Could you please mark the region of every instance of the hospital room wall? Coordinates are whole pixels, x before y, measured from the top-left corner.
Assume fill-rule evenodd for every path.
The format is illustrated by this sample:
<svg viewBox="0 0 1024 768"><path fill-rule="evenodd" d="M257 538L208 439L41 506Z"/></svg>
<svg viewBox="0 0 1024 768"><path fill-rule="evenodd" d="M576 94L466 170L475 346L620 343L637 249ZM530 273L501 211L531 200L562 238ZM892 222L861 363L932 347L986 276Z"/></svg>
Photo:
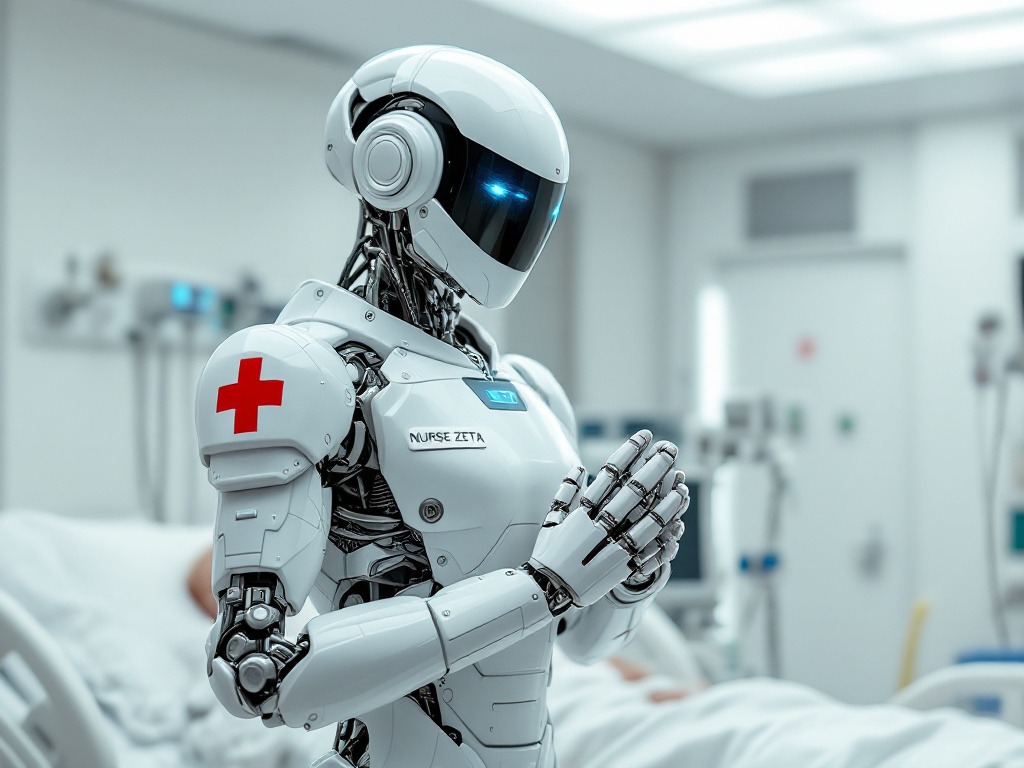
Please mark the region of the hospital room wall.
<svg viewBox="0 0 1024 768"><path fill-rule="evenodd" d="M849 441L829 430L844 382L846 350L836 348L859 334L830 308L849 305L847 280L885 281L907 237L911 204L910 135L903 128L835 136L805 136L689 150L675 160L671 192L671 284L690 311L673 314L673 376L691 380L688 411L713 417L706 404L715 393L700 391L713 359L698 354L696 313L704 286L719 286L726 301L724 386L718 397L770 393L783 411L792 403L803 409L806 435L795 449L779 544L783 568L779 574L782 674L852 701L877 701L891 693L899 645L908 592L904 520L892 520L904 512L911 487L905 474L883 466L888 495L883 504L841 525L857 488L837 488L841 502L821 510L830 495L823 478L831 476L849 484L837 462L861 458L853 473L871 466L862 446L868 443L892 443L864 412L860 440ZM858 168L856 237L751 243L747 238L745 188L751 176L794 173L847 166ZM745 464L717 477L726 492L714 510L717 532L730 537L735 553L759 552L764 545L768 473L765 466ZM877 525L885 550L884 572L879 579L859 579L854 552L869 525ZM765 669L760 613L758 621L739 641L744 668ZM747 580L737 580L735 560L723 551L720 566L730 590L739 590L733 605L748 605ZM800 364L796 357L800 337L813 338L820 347L820 363ZM892 402L890 393L880 393L879 403L858 403L865 410L900 415L907 404ZM865 649L872 659L836 667L835 655ZM885 274L850 275L848 263L863 258ZM867 619L884 614L887 626L879 631L866 629ZM739 632L739 611L723 618L731 632ZM813 296L800 296L795 285L810 287ZM906 440L906 425L895 425L899 439Z"/></svg>
<svg viewBox="0 0 1024 768"><path fill-rule="evenodd" d="M36 346L25 341L23 286L34 271L58 275L68 252L88 256L109 247L128 271L172 269L191 276L232 276L248 265L263 279L268 296L283 299L306 277L332 280L351 241L356 212L354 201L324 170L319 152L325 110L353 66L185 25L113 4L64 0L10 0L9 77L5 183L7 190L3 306L4 391L1 453L7 457L0 504L100 516L130 514L140 507L135 485L131 363L127 350ZM613 373L599 344L621 351L638 338L653 340L660 327L653 316L632 313L629 325L608 308L632 300L638 280L654 285L660 241L656 202L659 159L654 153L568 121L575 177L566 205L571 264L564 296L587 295L601 310L572 308L568 323L565 307L517 307L514 311L548 313L555 333L572 332L571 357L579 362L569 386L582 401L607 404L655 394L662 360L633 358L634 380ZM180 519L185 507L211 508L213 501L193 454L191 417L179 368L174 368L169 500L173 518ZM500 343L514 314L482 312ZM622 280L621 265L628 254L631 281Z"/></svg>
<svg viewBox="0 0 1024 768"><path fill-rule="evenodd" d="M907 429L907 476L902 484L878 484L869 472L862 481L866 514L881 500L898 499L907 540L886 542L886 556L899 575L900 626L885 632L901 641L913 600L924 597L933 607L923 635L918 672L950 664L957 651L995 641L986 596L980 475L975 424L975 403L970 378L972 337L979 313L995 308L1017 328L1015 259L1024 249L1024 224L1016 208L1014 145L1024 129L1024 115L1011 107L1001 112L937 118L887 130L868 130L690 150L677 156L672 177L672 286L688 295L692 307L700 288L719 279L721 259L760 258L786 247L754 249L746 240L743 216L743 184L753 174L850 165L858 170L857 206L858 235L843 259L868 258L891 245L901 251L907 296L909 374L906 394L907 420L893 429ZM856 526L849 520L835 520L835 535L814 552L824 575L847 557ZM678 378L693 373L695 341L674 346L671 370ZM676 315L673 336L685 340L697 339L695 312ZM1010 442L1024 436L1024 408L1011 409ZM805 526L807 515L796 488L798 508L785 525ZM855 600L854 587L832 594L834 601ZM813 251L816 243L791 243L797 252ZM895 680L895 668L880 671L887 682ZM695 408L695 394L682 406Z"/></svg>
<svg viewBox="0 0 1024 768"><path fill-rule="evenodd" d="M6 196L7 108L8 58L10 27L8 21L8 0L0 0L0 296L4 295L6 280L7 268L5 247L6 243ZM6 486L5 455L2 437L6 428L7 416L4 399L7 377L7 344L3 342L0 346L0 499ZM0 339L5 338L6 319L0 311Z"/></svg>
<svg viewBox="0 0 1024 768"><path fill-rule="evenodd" d="M997 310L1004 318L1004 335L1017 344L1022 342L1017 258L1024 253L1024 219L1018 206L1016 145L1024 130L1024 111L1018 109L1005 112L932 121L918 126L915 137L915 204L913 242L914 421L915 547L917 551L916 590L934 604L922 647L922 664L927 670L948 663L955 652L996 642L983 567L987 559L984 546L975 393L971 380L971 345L980 314ZM1009 529L1008 491L1012 484L1012 450L1019 453L1024 434L1021 381L1019 375L1010 387L1001 488L995 523L1004 543Z"/></svg>

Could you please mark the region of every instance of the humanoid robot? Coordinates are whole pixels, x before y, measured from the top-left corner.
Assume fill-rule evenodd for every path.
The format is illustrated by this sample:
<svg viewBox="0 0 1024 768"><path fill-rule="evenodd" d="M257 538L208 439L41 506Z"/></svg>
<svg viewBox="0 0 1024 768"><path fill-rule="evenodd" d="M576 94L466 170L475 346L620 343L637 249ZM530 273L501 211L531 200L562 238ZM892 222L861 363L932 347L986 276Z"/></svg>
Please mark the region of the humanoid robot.
<svg viewBox="0 0 1024 768"><path fill-rule="evenodd" d="M545 700L554 641L576 660L593 661L622 647L668 576L688 499L682 473L675 470L676 447L640 431L616 452L588 486L574 450L574 417L564 393L547 369L527 358L499 355L492 339L458 310L463 296L489 307L506 306L526 279L556 220L570 165L560 121L540 91L512 70L483 56L450 47L420 46L383 53L362 66L340 92L329 111L324 145L329 172L363 201L360 234L336 286L312 280L301 285L276 322L239 331L218 347L201 376L196 405L200 454L219 496L212 581L220 612L207 646L212 689L231 714L308 730L338 724L335 749L314 763L318 768L550 768L556 764ZM292 643L284 636L284 618L298 611L309 596L319 612Z"/></svg>

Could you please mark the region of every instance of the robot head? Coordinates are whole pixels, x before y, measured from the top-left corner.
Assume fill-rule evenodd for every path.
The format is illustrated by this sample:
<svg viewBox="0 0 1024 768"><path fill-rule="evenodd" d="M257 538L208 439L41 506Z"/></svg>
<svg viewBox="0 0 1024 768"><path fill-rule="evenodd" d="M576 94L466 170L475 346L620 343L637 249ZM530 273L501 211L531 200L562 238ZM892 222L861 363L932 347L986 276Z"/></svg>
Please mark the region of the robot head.
<svg viewBox="0 0 1024 768"><path fill-rule="evenodd" d="M478 303L493 308L506 306L519 290L534 265L556 221L569 171L568 149L562 126L551 106L539 90L515 71L482 55L446 46L413 46L384 53L363 64L336 97L328 115L325 140L327 168L338 181L378 211L406 213L416 257L438 276L447 276Z"/></svg>

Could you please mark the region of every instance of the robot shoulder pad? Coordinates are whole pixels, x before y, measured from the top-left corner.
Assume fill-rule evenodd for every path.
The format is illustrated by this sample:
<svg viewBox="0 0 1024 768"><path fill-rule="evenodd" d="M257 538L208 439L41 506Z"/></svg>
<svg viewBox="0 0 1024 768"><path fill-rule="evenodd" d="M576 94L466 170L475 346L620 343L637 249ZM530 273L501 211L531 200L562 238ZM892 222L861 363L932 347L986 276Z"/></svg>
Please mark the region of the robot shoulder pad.
<svg viewBox="0 0 1024 768"><path fill-rule="evenodd" d="M344 362L329 344L303 329L282 325L257 325L234 333L217 348L200 376L196 401L196 423L200 454L204 464L210 466L211 458L223 454L222 461L243 450L251 457L262 455L291 456L302 469L335 453L350 429L355 403L355 393ZM278 469L284 483L301 470L290 472Z"/></svg>
<svg viewBox="0 0 1024 768"><path fill-rule="evenodd" d="M519 355L509 354L502 356L498 372L516 381L521 381L535 391L548 406L562 425L571 444L575 446L577 428L574 410L564 390L549 369L532 358Z"/></svg>

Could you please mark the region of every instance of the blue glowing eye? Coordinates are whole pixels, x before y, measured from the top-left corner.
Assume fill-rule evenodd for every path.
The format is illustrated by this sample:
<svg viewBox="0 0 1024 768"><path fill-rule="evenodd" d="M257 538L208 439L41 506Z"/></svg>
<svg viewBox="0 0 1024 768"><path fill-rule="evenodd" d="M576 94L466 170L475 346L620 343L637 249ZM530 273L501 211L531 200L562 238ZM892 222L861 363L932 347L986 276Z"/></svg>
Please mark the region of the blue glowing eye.
<svg viewBox="0 0 1024 768"><path fill-rule="evenodd" d="M508 188L499 183L489 183L485 185L485 189L493 196L497 198L505 198L509 193Z"/></svg>
<svg viewBox="0 0 1024 768"><path fill-rule="evenodd" d="M515 192L514 197L520 200L524 201L529 199L527 195L521 192Z"/></svg>

